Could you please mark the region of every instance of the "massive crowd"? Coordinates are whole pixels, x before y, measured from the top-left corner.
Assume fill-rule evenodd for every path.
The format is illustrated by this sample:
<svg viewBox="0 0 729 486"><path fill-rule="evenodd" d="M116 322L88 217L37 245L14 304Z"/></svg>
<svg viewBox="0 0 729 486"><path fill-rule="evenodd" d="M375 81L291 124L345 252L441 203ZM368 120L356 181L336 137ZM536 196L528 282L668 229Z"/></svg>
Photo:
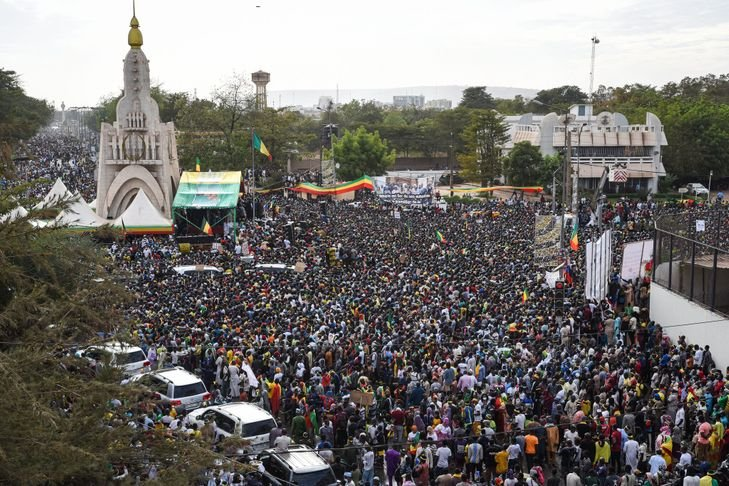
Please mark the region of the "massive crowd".
<svg viewBox="0 0 729 486"><path fill-rule="evenodd" d="M271 433L271 445L281 434L322 451L342 484L454 485L465 484L578 486L597 485L728 484L721 464L729 451L729 384L724 371L716 369L708 343L673 342L649 316L650 278L629 282L620 279L617 257L605 300L586 302L583 296L584 249L571 253L572 282L561 301L545 282L544 269L533 264L534 215L549 213L549 206L539 202L490 200L475 208L451 204L447 211L435 209L394 210L368 197L359 205L328 202L324 216L317 202L266 195L272 218L243 222L238 235L219 236L215 251L180 253L172 237L143 237L116 243L108 249L115 273L135 276L126 282L137 298L126 312L133 325L132 340L146 351L154 367L182 366L200 375L216 401L254 401L272 412L280 425ZM606 221L613 226L616 257L625 243L650 238L653 220L660 214L683 215L685 206L621 200L607 209ZM213 448L216 434L189 429L176 410L161 406L145 415L141 425L199 437ZM221 275L195 280L171 272L173 265L212 264L226 270ZM247 250L261 263L305 264L305 270L268 273L251 269L242 259ZM208 484L255 484L255 480L219 471ZM597 235L586 208L581 216L580 242ZM294 236L284 225L296 221ZM352 392L368 400L353 403ZM31 177L42 168L25 171Z"/></svg>

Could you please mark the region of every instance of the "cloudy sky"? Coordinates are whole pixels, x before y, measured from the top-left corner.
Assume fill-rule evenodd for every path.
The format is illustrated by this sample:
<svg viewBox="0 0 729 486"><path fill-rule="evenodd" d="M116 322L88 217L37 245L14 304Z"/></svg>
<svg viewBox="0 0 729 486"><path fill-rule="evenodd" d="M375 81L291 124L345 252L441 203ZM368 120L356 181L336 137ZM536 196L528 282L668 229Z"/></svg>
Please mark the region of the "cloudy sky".
<svg viewBox="0 0 729 486"><path fill-rule="evenodd" d="M315 89L340 89L449 85L476 85L545 88L574 83L588 90L591 38L595 33L599 38L595 84L618 85L636 82L658 85L690 75L729 72L729 5L726 0L581 0L449 0L370 0L366 2L305 0L137 0L137 12L154 80L169 90L194 92L203 97L235 71L248 73L261 69L271 72L270 90ZM0 66L21 73L23 84L29 94L69 106L94 105L103 96L119 91L122 84L122 60L128 49L126 41L132 0L0 0Z"/></svg>

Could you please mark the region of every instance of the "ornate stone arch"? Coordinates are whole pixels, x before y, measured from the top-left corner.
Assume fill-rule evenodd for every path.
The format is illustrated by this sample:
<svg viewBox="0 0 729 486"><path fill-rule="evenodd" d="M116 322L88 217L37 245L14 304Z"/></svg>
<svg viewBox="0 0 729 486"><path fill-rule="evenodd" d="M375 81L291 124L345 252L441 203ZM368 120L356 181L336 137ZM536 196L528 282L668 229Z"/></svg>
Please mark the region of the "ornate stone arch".
<svg viewBox="0 0 729 486"><path fill-rule="evenodd" d="M108 210L107 214L111 218L116 218L128 207L137 191L143 189L149 199L160 211L163 215L167 213L165 196L159 184L152 174L145 167L138 165L132 165L124 168L117 174L108 190L105 204Z"/></svg>

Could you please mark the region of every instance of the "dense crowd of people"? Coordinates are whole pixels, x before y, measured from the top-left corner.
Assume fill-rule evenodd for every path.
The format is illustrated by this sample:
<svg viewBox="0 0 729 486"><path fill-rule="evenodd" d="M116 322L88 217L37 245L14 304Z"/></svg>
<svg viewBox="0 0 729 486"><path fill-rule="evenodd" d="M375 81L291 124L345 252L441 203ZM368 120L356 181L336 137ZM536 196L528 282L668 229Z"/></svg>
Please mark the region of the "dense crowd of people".
<svg viewBox="0 0 729 486"><path fill-rule="evenodd" d="M622 245L650 238L653 222L662 214L680 218L687 213L715 209L623 200L608 206L603 214L614 231L614 262L608 294L600 301L584 301L584 242L599 235L587 205L580 212L579 251L569 251L571 271L563 300L556 297L533 258L535 215L550 213L548 203L488 200L476 206L450 205L448 209L394 209L365 194L357 205L328 201L325 214L317 201L266 195L267 218L242 222L238 232L219 236L214 249L181 254L173 237L141 237L113 243L108 251L113 273L134 277L125 281L137 299L125 311L133 326L132 341L143 348L154 368L180 365L200 376L216 402L253 401L270 411L279 424L271 433L271 446L285 447L290 441L315 447L329 462L341 484L456 485L469 484L549 486L606 485L729 484L722 463L729 452L729 384L726 371L716 369L709 344L670 339L650 316L650 277L625 282L619 274ZM163 404L143 410L128 410L119 402L110 413L110 423L136 415L138 427L160 429L217 447L214 422L202 428L184 421L184 413ZM219 275L195 278L176 274L171 267L188 264L210 264L225 270ZM207 484L259 484L257 479L217 470ZM243 260L250 253L258 263L284 263L298 269L279 272L256 271ZM39 170L26 169L26 176L33 179ZM292 235L286 224L292 220L296 229Z"/></svg>

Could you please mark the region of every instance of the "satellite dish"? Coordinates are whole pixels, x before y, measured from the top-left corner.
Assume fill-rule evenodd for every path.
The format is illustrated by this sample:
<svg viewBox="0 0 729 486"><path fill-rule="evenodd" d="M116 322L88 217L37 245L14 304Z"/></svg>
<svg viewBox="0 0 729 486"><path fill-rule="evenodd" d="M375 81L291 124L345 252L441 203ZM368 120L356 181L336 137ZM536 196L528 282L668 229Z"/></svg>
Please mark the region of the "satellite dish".
<svg viewBox="0 0 729 486"><path fill-rule="evenodd" d="M340 164L339 163L335 163L335 168L338 169L340 168Z"/></svg>

